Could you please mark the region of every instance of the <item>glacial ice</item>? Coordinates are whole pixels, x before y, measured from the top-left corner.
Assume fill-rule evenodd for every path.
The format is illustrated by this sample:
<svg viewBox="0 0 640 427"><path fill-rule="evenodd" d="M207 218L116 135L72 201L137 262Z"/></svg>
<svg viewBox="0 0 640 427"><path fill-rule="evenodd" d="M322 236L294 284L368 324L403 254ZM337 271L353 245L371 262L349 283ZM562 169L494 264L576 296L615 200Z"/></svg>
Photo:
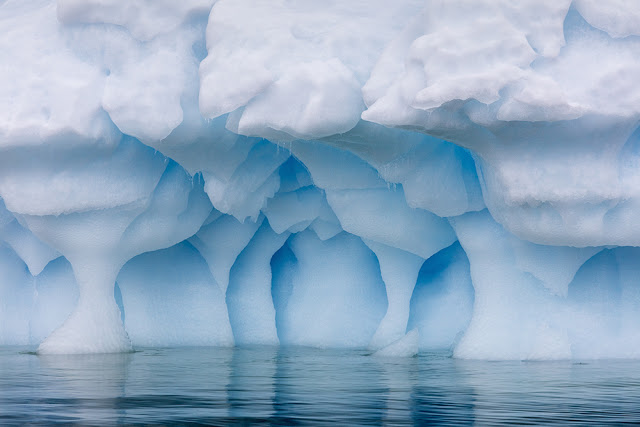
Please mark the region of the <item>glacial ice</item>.
<svg viewBox="0 0 640 427"><path fill-rule="evenodd" d="M446 349L458 358L537 359L640 357L640 220L640 3L634 0L481 0L325 1L210 0L121 2L112 0L0 0L0 82L0 345L33 345L42 354L126 352L137 346L216 345L292 345L365 348L379 356L413 356L415 352Z"/></svg>
<svg viewBox="0 0 640 427"><path fill-rule="evenodd" d="M418 354L419 350L418 342L419 340L419 333L417 329L414 329L406 333L406 335L374 353L373 355L377 357L412 357Z"/></svg>

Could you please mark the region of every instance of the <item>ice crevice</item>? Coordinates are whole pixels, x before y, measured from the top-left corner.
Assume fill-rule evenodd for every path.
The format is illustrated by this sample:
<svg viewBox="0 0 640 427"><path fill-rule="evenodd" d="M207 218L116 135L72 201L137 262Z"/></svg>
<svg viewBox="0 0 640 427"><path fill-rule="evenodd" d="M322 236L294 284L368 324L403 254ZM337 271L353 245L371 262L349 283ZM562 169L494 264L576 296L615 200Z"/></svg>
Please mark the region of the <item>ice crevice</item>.
<svg viewBox="0 0 640 427"><path fill-rule="evenodd" d="M640 357L640 287L638 283L640 259L640 6L633 0L604 3L590 0L464 1L439 0L292 2L237 0L141 1L126 6L114 0L8 0L0 3L0 49L8 59L0 69L0 294L0 345L32 345L40 353L120 353L144 346L209 345L291 345L364 348L379 357L410 357L422 351L447 350L455 357L503 360Z"/></svg>

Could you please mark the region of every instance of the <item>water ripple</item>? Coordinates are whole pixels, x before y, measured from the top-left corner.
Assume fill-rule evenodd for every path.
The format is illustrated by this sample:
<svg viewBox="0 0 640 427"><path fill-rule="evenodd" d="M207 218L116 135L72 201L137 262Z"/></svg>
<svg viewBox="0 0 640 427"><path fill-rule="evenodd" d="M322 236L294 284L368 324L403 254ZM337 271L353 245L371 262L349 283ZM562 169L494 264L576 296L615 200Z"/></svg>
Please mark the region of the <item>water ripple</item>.
<svg viewBox="0 0 640 427"><path fill-rule="evenodd" d="M578 362L490 362L453 360L444 353L424 354L416 358L395 360L370 357L366 351L260 347L229 349L208 348L146 349L132 354L81 356L37 356L22 348L0 347L0 425L67 423L90 425L121 424L183 424L194 423L214 425L242 424L285 425L550 425L558 424L591 425L640 424L640 361L618 360Z"/></svg>

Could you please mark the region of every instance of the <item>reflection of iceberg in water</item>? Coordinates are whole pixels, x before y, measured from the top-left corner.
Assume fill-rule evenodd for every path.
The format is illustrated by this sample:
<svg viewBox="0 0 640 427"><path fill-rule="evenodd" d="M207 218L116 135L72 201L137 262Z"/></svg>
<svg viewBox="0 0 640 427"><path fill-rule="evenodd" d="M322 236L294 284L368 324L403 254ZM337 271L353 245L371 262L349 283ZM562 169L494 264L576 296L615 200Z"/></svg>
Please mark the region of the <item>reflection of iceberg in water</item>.
<svg viewBox="0 0 640 427"><path fill-rule="evenodd" d="M640 420L638 386L640 380L637 360L593 360L580 362L566 361L509 361L495 362L455 360L449 376L459 382L449 390L439 390L450 396L452 391L467 391L468 419L479 425L502 423L513 424L513 420L521 420L523 424L545 425L561 422L577 422L581 424L618 425L627 423L636 425ZM463 401L461 393L456 399Z"/></svg>
<svg viewBox="0 0 640 427"><path fill-rule="evenodd" d="M450 358L449 353L432 353L425 357L418 358L417 371L410 378L412 386L410 405L412 422L417 425L431 424L436 425L447 423L451 423L455 425L474 425L474 389L464 381L464 372L458 368L458 363ZM395 363L400 363L399 358Z"/></svg>
<svg viewBox="0 0 640 427"><path fill-rule="evenodd" d="M229 415L229 401L227 388L232 374L232 366L233 348L178 348L161 350L149 349L134 354L133 361L129 366L126 385L127 416L129 420L150 423L162 423L168 420L178 423L198 422L207 423L227 419Z"/></svg>
<svg viewBox="0 0 640 427"><path fill-rule="evenodd" d="M68 422L77 422L81 424L100 424L118 422L122 422L126 414L126 405L123 405L123 398L126 394L126 384L128 373L128 368L132 360L133 355L128 353L120 354L70 355L39 355L38 359L43 375L54 380L56 391L51 403L55 403L54 410Z"/></svg>
<svg viewBox="0 0 640 427"><path fill-rule="evenodd" d="M385 397L383 392L386 386L382 378L383 370L380 364L363 352L355 352L351 350L332 350L320 351L308 348L282 348L278 353L275 383L275 416L277 420L289 420L293 419L304 420L309 423L343 423L350 418L366 425L376 425L381 423L385 409Z"/></svg>
<svg viewBox="0 0 640 427"><path fill-rule="evenodd" d="M377 359L380 370L380 384L386 389L383 393L386 397L383 407L385 411L382 415L381 423L392 425L400 423L406 419L407 415L415 411L413 399L414 394L414 382L419 376L419 371L418 360L415 358L385 358L383 359Z"/></svg>
<svg viewBox="0 0 640 427"><path fill-rule="evenodd" d="M235 350L230 362L231 374L227 388L229 408L229 416L234 420L250 422L264 422L270 419L274 412L275 386L277 347L271 346L253 346Z"/></svg>
<svg viewBox="0 0 640 427"><path fill-rule="evenodd" d="M208 422L229 419L234 395L228 387L233 370L232 365L233 349L221 348L182 348L162 350L146 350L134 353L94 355L38 355L38 360L44 376L53 382L54 390L48 389L41 391L55 407L56 413L48 415L49 419L78 422L82 424L141 423L161 423L168 419L178 422ZM273 369L267 375L269 383L273 381ZM262 388L258 383L256 394L262 394ZM250 396L241 396L246 404ZM267 400L271 406L272 393ZM250 388L251 377L245 387Z"/></svg>
<svg viewBox="0 0 640 427"><path fill-rule="evenodd" d="M594 422L594 418L602 424L639 423L640 381L640 362L632 360L575 362L565 361L546 362L474 361L452 359L449 353L428 353L412 358L375 358L366 350L323 350L295 347L247 347L243 348L201 348L151 349L123 355L55 357L20 353L15 349L0 349L0 424L30 424L77 423L83 425L125 424L182 425L193 423L211 425L250 424L290 425L298 424L321 425L424 425L428 424L485 425L500 421L511 424L523 423Z"/></svg>

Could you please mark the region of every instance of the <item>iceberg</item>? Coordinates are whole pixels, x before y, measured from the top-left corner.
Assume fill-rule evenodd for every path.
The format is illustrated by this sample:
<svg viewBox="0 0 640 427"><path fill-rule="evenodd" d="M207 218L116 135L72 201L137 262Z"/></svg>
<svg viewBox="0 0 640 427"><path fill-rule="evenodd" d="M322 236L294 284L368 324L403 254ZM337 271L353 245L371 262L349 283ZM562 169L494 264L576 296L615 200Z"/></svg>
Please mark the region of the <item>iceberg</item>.
<svg viewBox="0 0 640 427"><path fill-rule="evenodd" d="M380 356L414 356L418 351L447 350L458 358L520 360L640 357L640 220L640 4L633 0L528 0L515 3L507 0L299 1L238 0L140 1L127 4L113 0L6 0L0 3L0 49L4 54L0 80L0 345L33 345L40 354L119 353L141 346L297 345L327 348L360 347Z"/></svg>

